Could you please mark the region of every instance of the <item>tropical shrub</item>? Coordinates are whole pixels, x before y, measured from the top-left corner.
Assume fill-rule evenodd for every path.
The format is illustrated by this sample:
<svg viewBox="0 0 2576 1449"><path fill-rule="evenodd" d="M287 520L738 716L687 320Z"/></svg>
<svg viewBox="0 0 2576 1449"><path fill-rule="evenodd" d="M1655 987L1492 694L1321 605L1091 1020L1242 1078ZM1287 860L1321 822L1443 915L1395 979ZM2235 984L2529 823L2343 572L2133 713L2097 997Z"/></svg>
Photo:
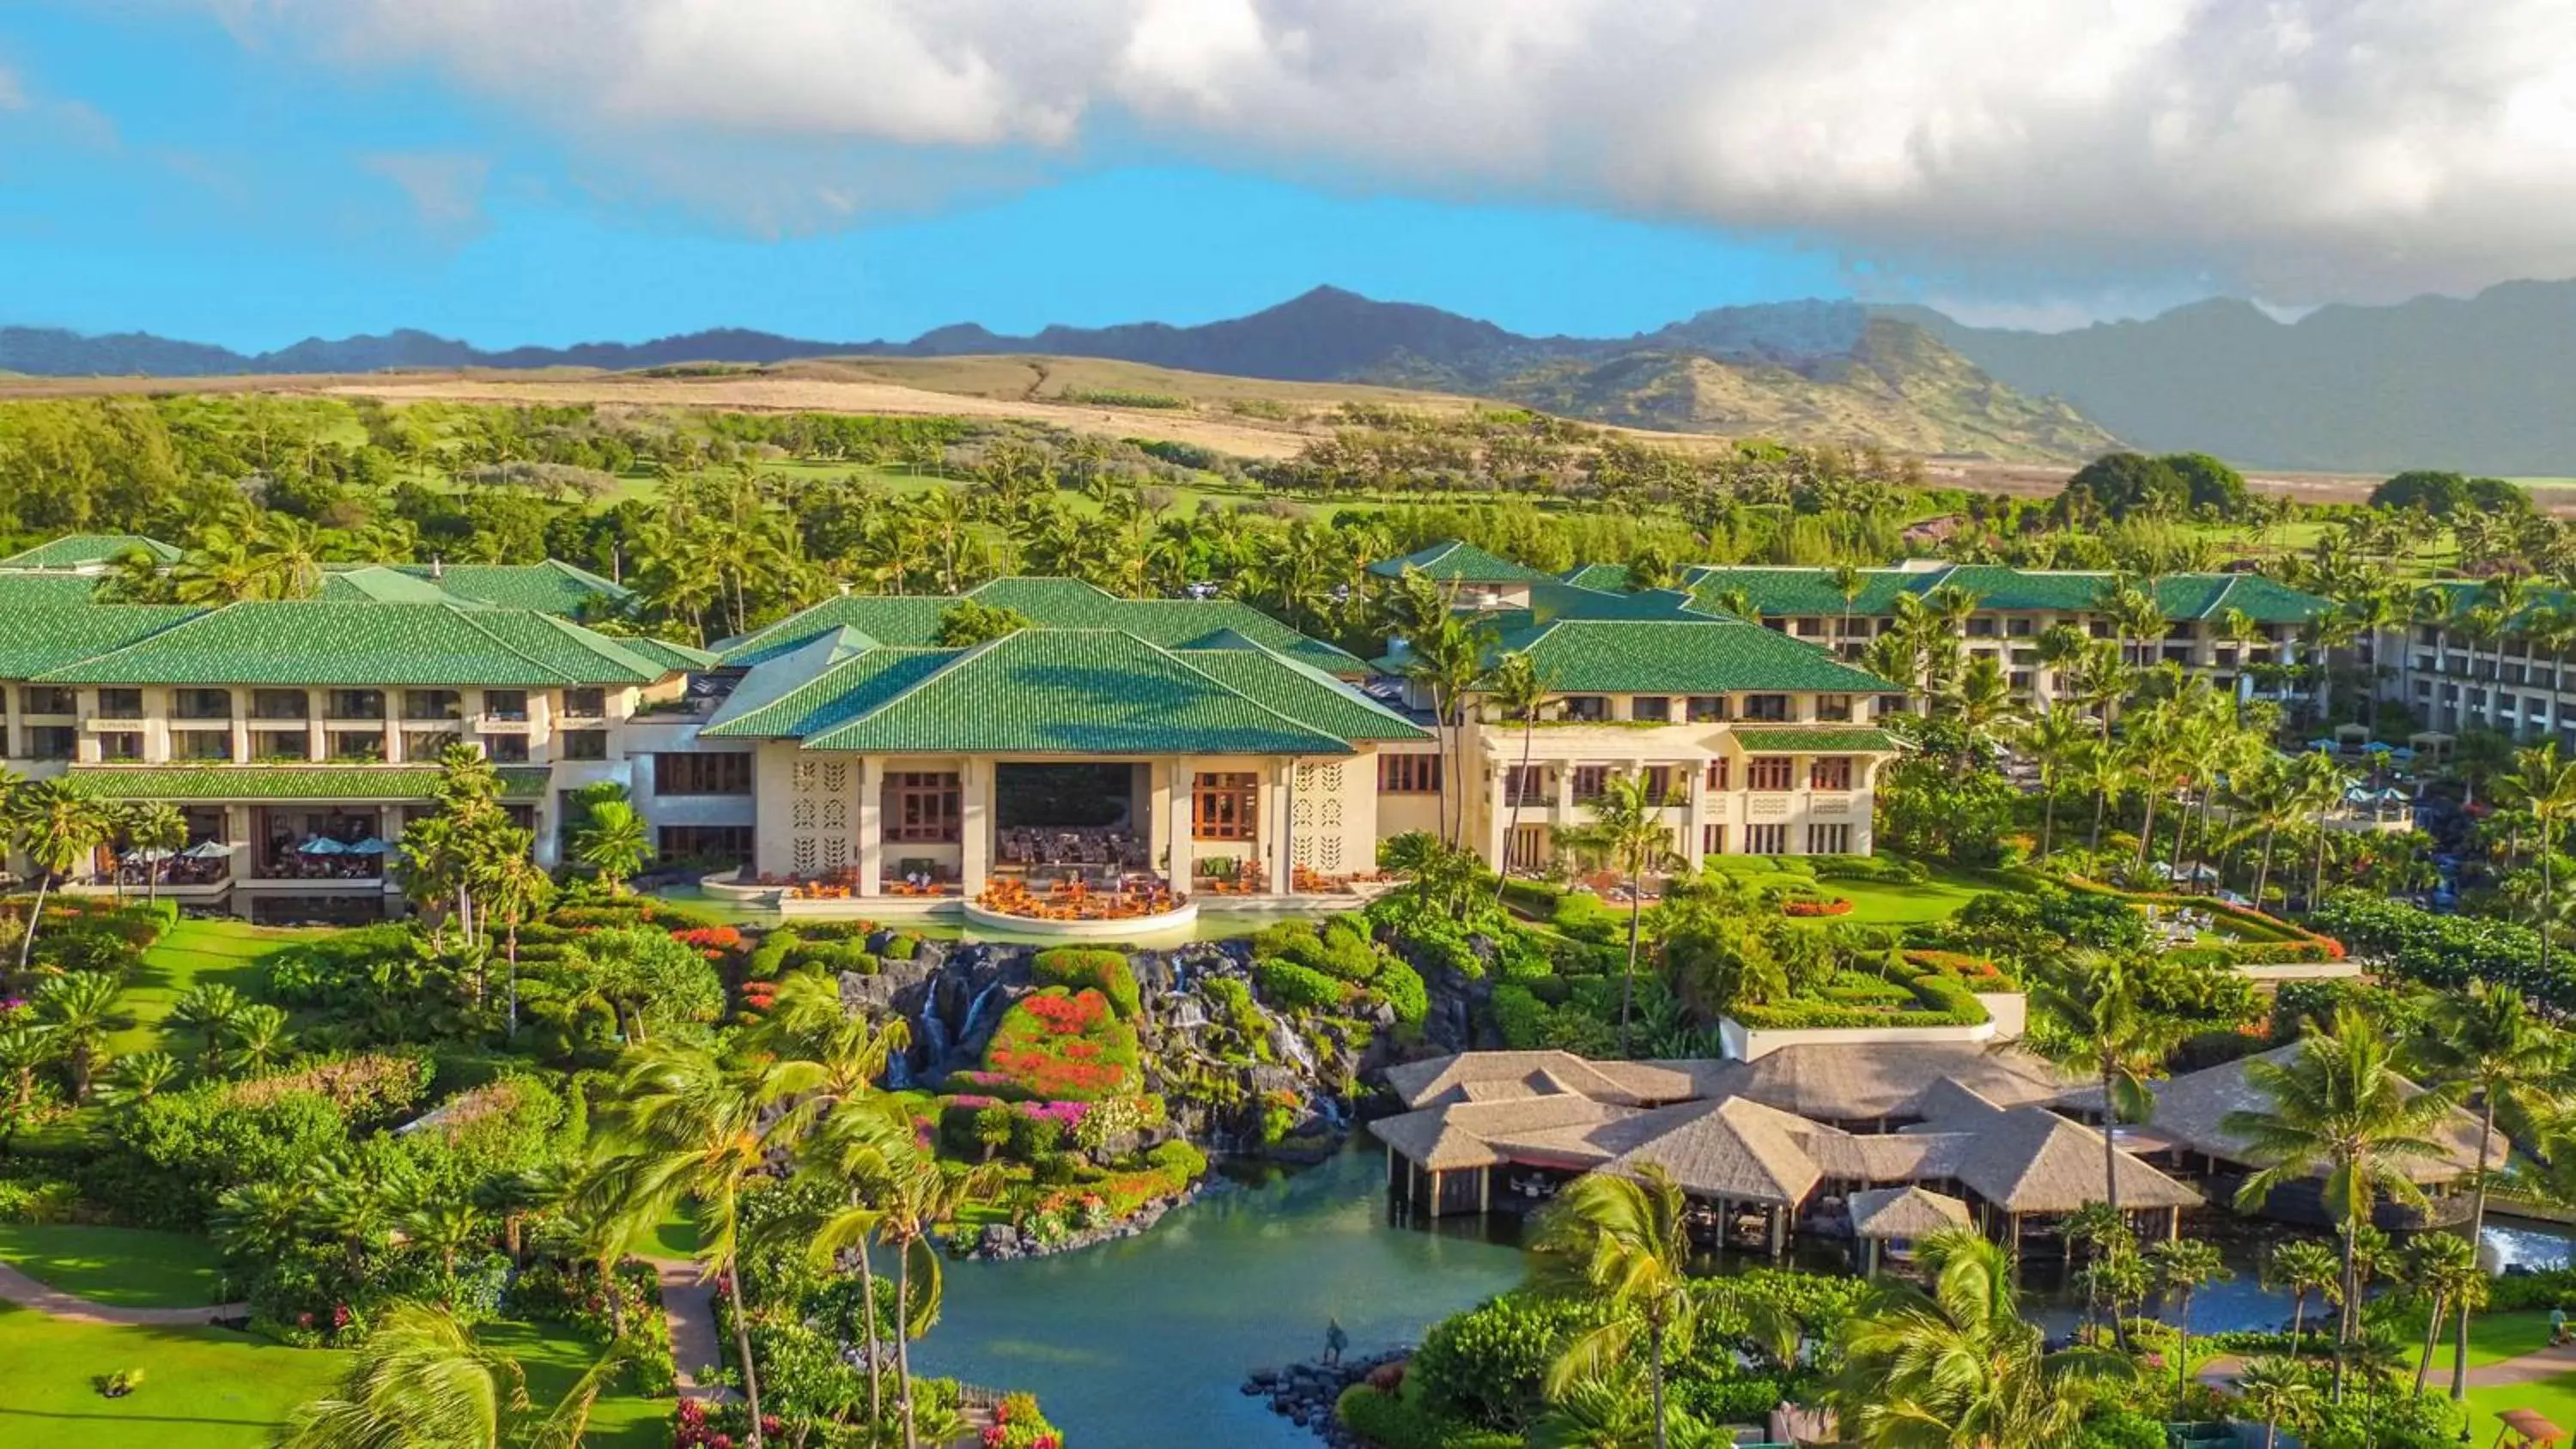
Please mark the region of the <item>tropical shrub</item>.
<svg viewBox="0 0 2576 1449"><path fill-rule="evenodd" d="M1259 993L1271 1006L1288 1010L1317 1011L1336 1009L1344 1002L1351 990L1347 985L1321 972L1285 959L1256 960L1253 970Z"/></svg>
<svg viewBox="0 0 2576 1449"><path fill-rule="evenodd" d="M1122 1018L1133 1019L1141 1012L1141 991L1131 963L1123 952L1097 948L1060 947L1038 952L1032 963L1037 978L1044 984L1078 990L1090 988L1099 990Z"/></svg>
<svg viewBox="0 0 2576 1449"><path fill-rule="evenodd" d="M1119 1018L1106 997L1094 988L1075 993L1061 986L1042 989L1014 1004L1004 1016L985 1052L984 1071L1019 1095L1045 1100L1090 1101L1135 1090L1139 1059L1135 1027Z"/></svg>

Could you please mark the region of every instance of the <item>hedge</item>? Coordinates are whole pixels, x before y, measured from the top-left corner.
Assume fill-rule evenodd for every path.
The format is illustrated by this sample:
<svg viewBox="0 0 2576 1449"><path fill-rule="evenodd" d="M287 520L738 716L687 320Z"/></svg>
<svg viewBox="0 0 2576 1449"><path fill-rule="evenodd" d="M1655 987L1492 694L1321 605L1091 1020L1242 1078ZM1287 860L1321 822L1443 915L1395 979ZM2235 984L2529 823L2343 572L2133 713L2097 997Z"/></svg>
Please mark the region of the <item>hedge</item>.
<svg viewBox="0 0 2576 1449"><path fill-rule="evenodd" d="M1810 998L1758 1005L1738 1003L1727 1013L1748 1028L1774 1030L1875 1028L1880 1027L1919 1028L1974 1025L1990 1021L1990 1015L1976 994L1962 981L1938 972L1927 972L1904 983L1921 1009L1909 1011L1891 1011Z"/></svg>
<svg viewBox="0 0 2576 1449"><path fill-rule="evenodd" d="M1341 1423L1374 1449L1521 1449L1525 1441L1519 1436L1457 1424L1428 1415L1397 1394L1384 1393L1362 1382L1346 1389L1336 1404L1335 1413Z"/></svg>
<svg viewBox="0 0 2576 1449"><path fill-rule="evenodd" d="M1121 1018L1132 1019L1141 1013L1141 991L1129 959L1119 951L1101 948L1059 947L1039 952L1033 960L1034 971L1043 985L1062 985L1077 992L1087 986L1101 991Z"/></svg>

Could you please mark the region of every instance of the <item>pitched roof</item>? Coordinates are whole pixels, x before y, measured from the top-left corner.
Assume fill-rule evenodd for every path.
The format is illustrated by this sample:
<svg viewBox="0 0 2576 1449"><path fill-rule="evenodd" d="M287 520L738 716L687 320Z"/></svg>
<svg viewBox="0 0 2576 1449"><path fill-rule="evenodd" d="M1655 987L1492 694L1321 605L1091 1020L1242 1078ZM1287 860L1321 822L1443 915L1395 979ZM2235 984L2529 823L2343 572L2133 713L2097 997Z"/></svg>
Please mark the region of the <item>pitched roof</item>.
<svg viewBox="0 0 2576 1449"><path fill-rule="evenodd" d="M604 606L622 604L633 597L633 590L561 560L548 559L534 564L408 564L394 566L400 571L430 583L453 597L505 608L524 608L572 618Z"/></svg>
<svg viewBox="0 0 2576 1449"><path fill-rule="evenodd" d="M1827 569L1800 567L1722 566L1694 568L1685 575L1693 595L1708 605L1721 593L1740 589L1764 617L1890 614L1899 596L1924 594L1948 584L1977 595L1982 610L2087 613L2116 575L2099 571L2021 569L1998 565L1945 564L1927 568L1861 570L1861 591L1847 604ZM2329 602L2252 573L2169 574L2154 581L2153 591L2168 620L2214 619L2234 607L2261 623L2300 623L2331 607Z"/></svg>
<svg viewBox="0 0 2576 1449"><path fill-rule="evenodd" d="M0 559L0 567L64 569L82 568L110 562L133 548L142 548L164 563L177 561L182 552L174 546L145 536L133 534L73 534L57 538Z"/></svg>
<svg viewBox="0 0 2576 1449"><path fill-rule="evenodd" d="M1950 1228L1970 1226L1971 1220L1968 1204L1956 1198L1912 1185L1894 1188L1866 1189L1850 1193L1847 1202L1855 1235L1864 1239L1913 1241Z"/></svg>
<svg viewBox="0 0 2576 1449"><path fill-rule="evenodd" d="M910 688L805 742L806 749L894 753L1314 755L1350 753L1350 744L1251 699L1137 636L1110 630L1026 629L959 654Z"/></svg>
<svg viewBox="0 0 2576 1449"><path fill-rule="evenodd" d="M20 605L12 601L0 607L0 680L25 680L127 646L203 613L192 606L60 604Z"/></svg>
<svg viewBox="0 0 2576 1449"><path fill-rule="evenodd" d="M701 730L701 736L798 739L821 734L878 708L918 684L958 657L957 650L887 648L845 627L751 668Z"/></svg>
<svg viewBox="0 0 2576 1449"><path fill-rule="evenodd" d="M1463 541L1452 540L1436 543L1401 558L1373 562L1367 569L1373 576L1397 578L1411 568L1440 583L1524 583L1552 581L1552 574L1507 560Z"/></svg>
<svg viewBox="0 0 2576 1449"><path fill-rule="evenodd" d="M2157 1105L2145 1128L2150 1134L2211 1156L2256 1166L2243 1137L2227 1130L2223 1120L2232 1111L2270 1111L2273 1099L2249 1079L2247 1068L2256 1060L2287 1065L2305 1048L2295 1043L2270 1051L2149 1084ZM2417 1182L2447 1182L2473 1170L2478 1158L2479 1118L2463 1108L2453 1107L2443 1117L2430 1139L2447 1149L2443 1159L2397 1159L2399 1168ZM2097 1088L2072 1090L2059 1099L2067 1105L2100 1110L2100 1094ZM2510 1159L2510 1144L2500 1139L2490 1144L2489 1166L2500 1169ZM2411 1099L2422 1091L2410 1082L2406 1093Z"/></svg>
<svg viewBox="0 0 2576 1449"><path fill-rule="evenodd" d="M1814 1125L1746 1098L1731 1097L1716 1101L1697 1101L1653 1110L1608 1126L1590 1136L1614 1152L1601 1170L1630 1177L1649 1165L1660 1166L1686 1191L1698 1196L1793 1205L1803 1201L1825 1174L1800 1139L1817 1130Z"/></svg>
<svg viewBox="0 0 2576 1449"><path fill-rule="evenodd" d="M1600 1100L1631 1105L1678 1100L1703 1095L1698 1071L1720 1063L1632 1063L1598 1062L1561 1050L1462 1052L1389 1066L1384 1073L1388 1084L1409 1107L1422 1108L1460 1100L1474 1087L1499 1083L1533 1083L1533 1078L1545 1078L1562 1085L1533 1084L1532 1090L1573 1091ZM1642 1069L1651 1075L1639 1080L1629 1069Z"/></svg>
<svg viewBox="0 0 2576 1449"><path fill-rule="evenodd" d="M1348 741L1422 740L1430 733L1346 683L1318 670L1246 641L1243 646L1175 651L1173 655L1233 690L1311 728Z"/></svg>
<svg viewBox="0 0 2576 1449"><path fill-rule="evenodd" d="M1716 1086L1810 1119L1845 1121L1927 1117L1937 1088L1946 1081L1964 1085L1989 1102L2012 1107L2052 1100L2067 1088L2068 1080L2042 1059L2018 1050L1996 1051L1975 1043L1878 1044L1862 1050L1828 1044L1797 1045L1773 1052L1751 1063L1728 1063L1730 1074Z"/></svg>
<svg viewBox="0 0 2576 1449"><path fill-rule="evenodd" d="M229 765L200 768L169 766L74 765L65 777L74 788L96 798L118 800L247 800L412 802L431 799L443 773L435 766L390 765L321 766ZM496 767L504 799L542 799L552 776L548 767Z"/></svg>
<svg viewBox="0 0 2576 1449"><path fill-rule="evenodd" d="M1809 753L1900 753L1904 747L1900 741L1884 730L1865 728L1838 728L1822 726L1790 728L1736 728L1733 739L1746 751Z"/></svg>
<svg viewBox="0 0 2576 1449"><path fill-rule="evenodd" d="M357 568L326 570L317 597L325 601L352 603L368 602L451 603L458 599L427 579L387 565L371 565Z"/></svg>
<svg viewBox="0 0 2576 1449"><path fill-rule="evenodd" d="M1900 687L1842 662L1824 650L1761 626L1721 618L1686 621L1621 621L1573 619L1556 621L1518 635L1504 635L1497 649L1526 652L1552 690L1562 693L1714 694L1766 690L1871 693L1897 693Z"/></svg>
<svg viewBox="0 0 2576 1449"><path fill-rule="evenodd" d="M2011 1213L2067 1214L2103 1197L2105 1153L2099 1132L2034 1105L1995 1114L1976 1122L1972 1131L1957 1133L1957 1159L1946 1174L1997 1207ZM2123 1208L2193 1207L2204 1201L2199 1193L2123 1151L2109 1154Z"/></svg>
<svg viewBox="0 0 2576 1449"><path fill-rule="evenodd" d="M555 686L559 685L651 683L671 671L606 637L555 617L528 611L432 604L339 604L317 601L239 603L203 612L129 643L46 671L42 682L102 684L307 684Z"/></svg>
<svg viewBox="0 0 2576 1449"><path fill-rule="evenodd" d="M850 627L888 646L936 647L943 616L962 598L1020 613L1039 629L1117 630L1169 650L1212 647L1228 634L1238 635L1286 657L1337 675L1363 673L1366 666L1343 649L1305 636L1236 599L1126 599L1075 579L1012 578L995 580L959 596L847 595L824 601L779 622L718 645L722 664L747 667L794 649L835 628Z"/></svg>
<svg viewBox="0 0 2576 1449"><path fill-rule="evenodd" d="M100 575L57 571L0 568L0 608L40 605L69 606L95 602L102 579Z"/></svg>

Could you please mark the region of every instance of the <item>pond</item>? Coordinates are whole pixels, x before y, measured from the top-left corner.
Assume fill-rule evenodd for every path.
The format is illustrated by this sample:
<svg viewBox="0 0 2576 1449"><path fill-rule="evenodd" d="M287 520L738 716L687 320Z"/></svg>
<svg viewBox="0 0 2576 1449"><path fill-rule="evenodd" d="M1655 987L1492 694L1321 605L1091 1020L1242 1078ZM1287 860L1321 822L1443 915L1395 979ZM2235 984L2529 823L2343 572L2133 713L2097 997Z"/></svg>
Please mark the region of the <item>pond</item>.
<svg viewBox="0 0 2576 1449"><path fill-rule="evenodd" d="M1143 1236L1059 1256L1022 1262L949 1264L942 1322L913 1352L916 1369L981 1384L1036 1392L1049 1417L1078 1445L1140 1449L1186 1445L1226 1445L1233 1449L1287 1449L1319 1442L1238 1390L1247 1371L1320 1353L1327 1322L1337 1317L1349 1332L1354 1356L1417 1340L1426 1327L1520 1281L1521 1252L1461 1219L1435 1232L1393 1226L1383 1210L1384 1157L1372 1147L1356 1147L1315 1168L1212 1194L1170 1214Z"/></svg>

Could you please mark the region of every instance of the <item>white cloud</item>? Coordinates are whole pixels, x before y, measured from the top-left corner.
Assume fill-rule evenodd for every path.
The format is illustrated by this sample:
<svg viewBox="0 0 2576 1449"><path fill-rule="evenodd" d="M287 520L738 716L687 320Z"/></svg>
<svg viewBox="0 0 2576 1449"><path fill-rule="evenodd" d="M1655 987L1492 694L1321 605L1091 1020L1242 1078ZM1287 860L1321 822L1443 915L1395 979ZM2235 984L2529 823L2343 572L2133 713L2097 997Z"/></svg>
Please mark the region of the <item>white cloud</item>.
<svg viewBox="0 0 2576 1449"><path fill-rule="evenodd" d="M30 101L18 73L4 62L0 62L0 112L17 112L29 109Z"/></svg>
<svg viewBox="0 0 2576 1449"><path fill-rule="evenodd" d="M1135 145L1420 189L1566 200L1812 240L1870 273L1948 291L2061 294L2112 277L2188 278L2289 303L2471 287L2508 276L2576 274L2576 23L2563 0L1488 0L386 0L194 0L221 9L244 34L347 64L426 64L547 120L597 157L633 168L684 136L692 153L794 157L818 216L852 208L844 147L930 147L959 164L997 151L1084 158L1095 144ZM721 182L722 165L689 168L699 185Z"/></svg>
<svg viewBox="0 0 2576 1449"><path fill-rule="evenodd" d="M434 236L453 239L478 229L483 219L482 204L490 169L486 157L452 153L376 153L361 159L366 169L397 186L409 199L422 226Z"/></svg>

